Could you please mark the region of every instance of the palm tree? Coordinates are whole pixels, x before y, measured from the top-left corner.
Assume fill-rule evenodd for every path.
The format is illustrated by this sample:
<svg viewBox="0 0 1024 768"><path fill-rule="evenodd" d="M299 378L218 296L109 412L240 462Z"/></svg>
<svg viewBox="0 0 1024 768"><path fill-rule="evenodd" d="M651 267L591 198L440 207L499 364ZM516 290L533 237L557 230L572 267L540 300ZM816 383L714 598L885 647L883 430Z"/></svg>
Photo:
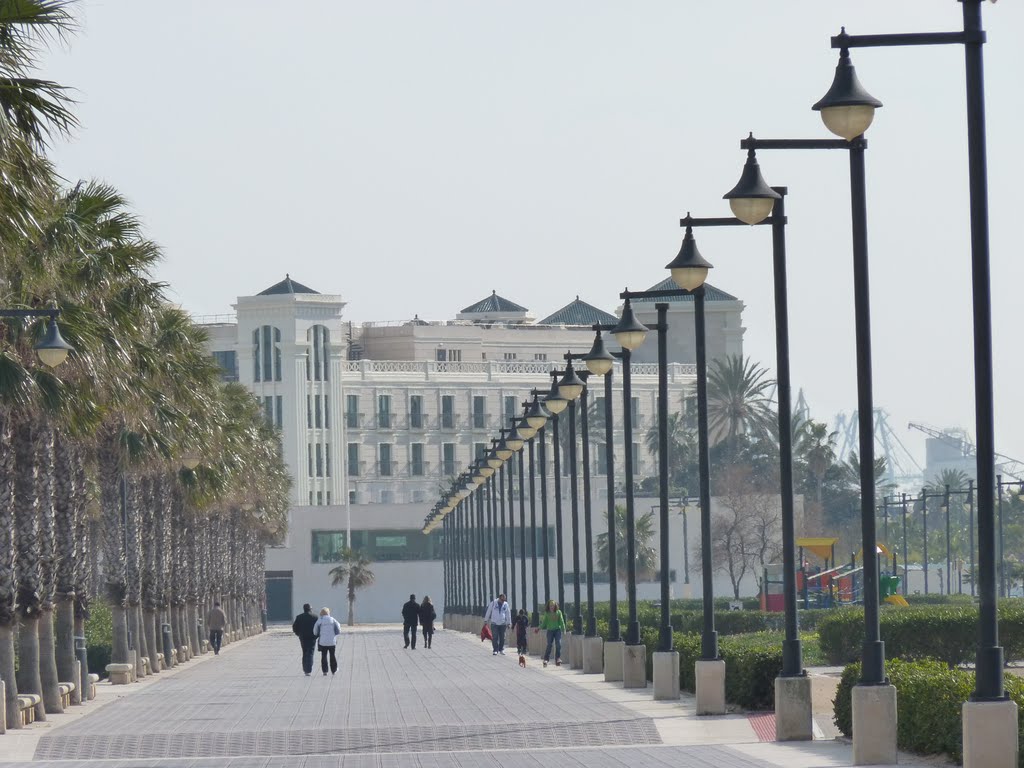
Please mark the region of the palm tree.
<svg viewBox="0 0 1024 768"><path fill-rule="evenodd" d="M668 414L668 460L670 484L673 491L685 490L688 472L697 459L696 431L690 426L687 414L678 411ZM660 432L656 423L647 430L645 437L645 447L654 459L658 459Z"/></svg>
<svg viewBox="0 0 1024 768"><path fill-rule="evenodd" d="M654 536L653 527L653 510L635 517L635 547L637 578L642 580L650 578L658 569L657 551L651 542ZM627 545L626 508L617 504L615 508L616 522L616 558L618 573L625 574L628 549ZM609 565L608 535L607 530L596 537L598 567L602 570L607 570ZM607 510L604 517L607 525Z"/></svg>
<svg viewBox="0 0 1024 768"><path fill-rule="evenodd" d="M708 420L710 440L714 443L725 441L734 447L740 435L760 436L771 433L774 414L769 398L769 393L775 381L768 377L768 370L746 358L736 355L722 360L713 360L708 373Z"/></svg>
<svg viewBox="0 0 1024 768"><path fill-rule="evenodd" d="M371 561L362 552L354 550L350 547L346 547L339 554L342 562L330 570L331 587L346 585L348 593L348 615L347 622L348 626L354 626L354 605L356 597L356 590L368 586L374 582L374 575L370 568Z"/></svg>

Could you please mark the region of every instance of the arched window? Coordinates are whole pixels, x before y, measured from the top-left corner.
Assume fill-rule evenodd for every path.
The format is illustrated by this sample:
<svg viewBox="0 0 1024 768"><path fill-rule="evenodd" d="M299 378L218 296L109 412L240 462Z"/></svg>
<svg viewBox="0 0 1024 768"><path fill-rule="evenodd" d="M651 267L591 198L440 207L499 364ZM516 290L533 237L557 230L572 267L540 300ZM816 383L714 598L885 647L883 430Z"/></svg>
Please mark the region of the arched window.
<svg viewBox="0 0 1024 768"><path fill-rule="evenodd" d="M253 330L253 344L254 382L281 381L281 370L282 366L280 345L281 339L281 331L276 327L265 325Z"/></svg>
<svg viewBox="0 0 1024 768"><path fill-rule="evenodd" d="M330 348L329 343L329 329L321 325L314 325L307 332L307 340L311 346L306 360L307 380L318 381L327 381L329 377Z"/></svg>

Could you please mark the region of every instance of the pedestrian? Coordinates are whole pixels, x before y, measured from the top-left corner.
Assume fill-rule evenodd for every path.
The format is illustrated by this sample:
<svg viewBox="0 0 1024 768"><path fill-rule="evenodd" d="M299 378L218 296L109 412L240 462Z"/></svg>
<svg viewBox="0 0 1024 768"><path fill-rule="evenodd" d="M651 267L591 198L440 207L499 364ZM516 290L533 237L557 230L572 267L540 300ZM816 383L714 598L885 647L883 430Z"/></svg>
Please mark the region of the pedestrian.
<svg viewBox="0 0 1024 768"><path fill-rule="evenodd" d="M545 652L543 658L543 665L546 667L550 659L553 645L555 652L555 665L560 667L561 640L565 627L564 615L554 600L549 600L540 621L540 628L546 630L547 639Z"/></svg>
<svg viewBox="0 0 1024 768"><path fill-rule="evenodd" d="M506 600L506 596L502 592L498 598L490 603L485 613L484 623L490 622L492 637L492 655L505 655L504 647L506 630L512 622L511 610Z"/></svg>
<svg viewBox="0 0 1024 768"><path fill-rule="evenodd" d="M220 607L220 602L215 602L213 608L208 612L207 619L207 628L209 632L209 643L215 654L219 656L223 634L227 625L227 621L225 613Z"/></svg>
<svg viewBox="0 0 1024 768"><path fill-rule="evenodd" d="M521 608L511 624L515 629L517 645L517 651L520 656L527 655L529 618L525 608Z"/></svg>
<svg viewBox="0 0 1024 768"><path fill-rule="evenodd" d="M302 651L302 667L306 676L310 676L312 671L314 652L316 644L316 637L314 633L314 628L317 623L317 617L313 615L310 604L303 604L303 612L295 618L292 628L293 632L299 638Z"/></svg>
<svg viewBox="0 0 1024 768"><path fill-rule="evenodd" d="M419 607L419 619L425 648L430 649L432 646L432 638L434 631L433 625L436 618L436 612L429 596L424 596L423 602Z"/></svg>
<svg viewBox="0 0 1024 768"><path fill-rule="evenodd" d="M416 650L417 630L417 626L420 614L420 607L416 600L415 594L410 594L410 600L402 606L404 648L410 648L410 631L411 633L411 649Z"/></svg>
<svg viewBox="0 0 1024 768"><path fill-rule="evenodd" d="M318 647L321 653L321 666L324 677L328 674L328 666L333 676L337 671L336 648L337 641L341 631L341 626L330 614L329 608L325 607L320 610L320 616L315 625L313 631L314 636L318 638Z"/></svg>

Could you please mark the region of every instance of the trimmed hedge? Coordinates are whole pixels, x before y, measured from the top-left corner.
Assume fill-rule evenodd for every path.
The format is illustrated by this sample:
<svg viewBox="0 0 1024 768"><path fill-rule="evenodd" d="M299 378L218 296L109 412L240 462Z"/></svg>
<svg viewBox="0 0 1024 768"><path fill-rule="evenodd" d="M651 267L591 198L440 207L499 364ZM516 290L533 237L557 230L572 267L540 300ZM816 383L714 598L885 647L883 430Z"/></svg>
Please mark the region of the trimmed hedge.
<svg viewBox="0 0 1024 768"><path fill-rule="evenodd" d="M920 754L947 754L958 762L962 762L962 705L969 698L974 686L974 673L966 670L951 669L941 661L924 661L908 662L893 660L886 663L887 675L897 690L897 743L899 748ZM844 669L834 704L834 721L839 730L849 738L852 734L851 690L860 678L860 664L852 664ZM1024 715L1024 680L1008 675L1004 681L1007 692ZM1024 768L1024 753L1018 758L1018 765ZM1024 739L1024 728L1020 736Z"/></svg>
<svg viewBox="0 0 1024 768"><path fill-rule="evenodd" d="M881 636L886 645L886 656L909 661L931 659L943 661L950 667L973 661L978 640L978 607L971 605L948 605L885 609L880 613ZM863 609L850 609L836 612L820 620L817 627L822 650L831 664L846 664L860 658L864 638ZM1007 660L1024 659L1024 610L1019 601L1001 601L999 608L999 622L1000 639Z"/></svg>
<svg viewBox="0 0 1024 768"><path fill-rule="evenodd" d="M112 615L108 604L101 599L92 600L89 607L89 617L85 623L85 632L89 672L97 674L102 678L107 678L106 666L111 663L113 635Z"/></svg>

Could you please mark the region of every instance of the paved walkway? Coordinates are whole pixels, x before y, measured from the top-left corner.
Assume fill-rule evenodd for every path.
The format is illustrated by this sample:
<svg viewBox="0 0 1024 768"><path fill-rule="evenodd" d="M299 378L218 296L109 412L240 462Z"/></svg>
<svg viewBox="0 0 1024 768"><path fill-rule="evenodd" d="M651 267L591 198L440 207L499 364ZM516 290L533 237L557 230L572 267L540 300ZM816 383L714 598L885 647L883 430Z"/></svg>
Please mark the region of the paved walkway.
<svg viewBox="0 0 1024 768"><path fill-rule="evenodd" d="M690 766L713 768L813 768L851 765L849 746L832 740L785 746L759 740L757 722L741 715L698 719L693 713L692 697L677 703L654 702L646 691L627 691L596 676L541 665L532 658L526 669L517 667L515 654L496 658L475 638L444 631L435 634L434 649L403 650L399 628L375 628L343 634L337 675L304 677L300 671L298 642L288 631L279 629L226 647L217 658L208 655L161 676L120 688L104 685L98 702L25 730L0 737L0 767L179 768L364 768L576 768ZM935 765L903 759L901 765Z"/></svg>

